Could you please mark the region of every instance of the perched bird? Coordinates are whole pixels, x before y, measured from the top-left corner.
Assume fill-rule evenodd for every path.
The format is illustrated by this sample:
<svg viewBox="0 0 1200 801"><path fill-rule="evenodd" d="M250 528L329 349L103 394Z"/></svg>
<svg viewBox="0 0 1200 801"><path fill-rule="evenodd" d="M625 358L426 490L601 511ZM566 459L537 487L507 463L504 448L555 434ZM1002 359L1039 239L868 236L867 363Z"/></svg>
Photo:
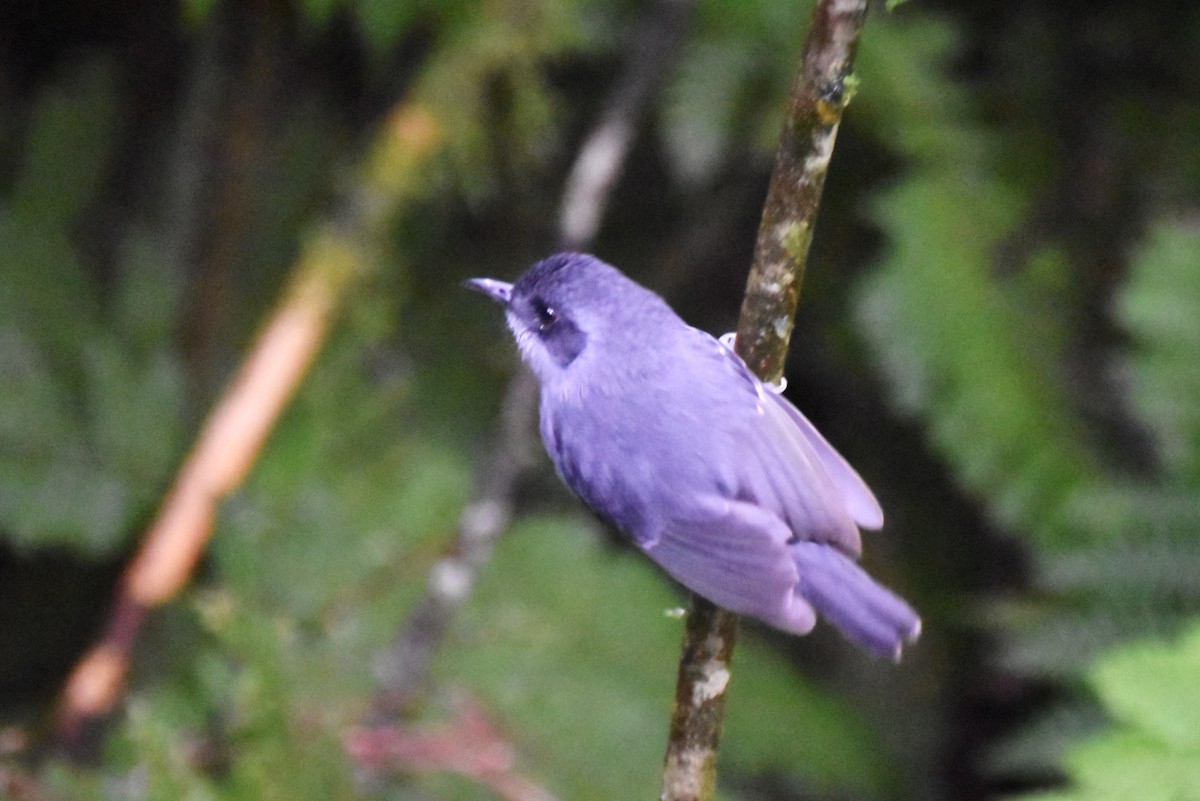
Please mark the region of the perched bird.
<svg viewBox="0 0 1200 801"><path fill-rule="evenodd" d="M879 529L884 521L881 508L867 485L801 413L775 389L758 380L729 346L686 323L658 296L591 255L564 252L537 263L513 284L484 277L465 283L502 304L521 353L540 382L540 427L545 446L563 480L588 506L623 532L678 582L719 605L791 633L808 634L819 615L870 652L898 659L904 643L916 641L921 619L904 600L877 583L855 562L861 551L860 528Z"/></svg>

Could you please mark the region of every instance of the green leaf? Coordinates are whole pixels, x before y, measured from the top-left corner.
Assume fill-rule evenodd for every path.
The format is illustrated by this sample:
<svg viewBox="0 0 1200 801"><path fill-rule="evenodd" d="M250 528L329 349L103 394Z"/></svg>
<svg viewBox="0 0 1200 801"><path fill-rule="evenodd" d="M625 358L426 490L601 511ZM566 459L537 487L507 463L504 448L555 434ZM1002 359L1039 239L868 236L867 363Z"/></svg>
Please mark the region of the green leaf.
<svg viewBox="0 0 1200 801"><path fill-rule="evenodd" d="M991 258L1005 224L1015 224L1019 205L1009 189L982 181L965 185L948 170L914 175L887 192L876 204L876 218L893 239L885 264L863 285L859 309L862 328L870 340L902 410L925 418L936 446L950 459L964 484L987 501L993 514L1006 526L1026 529L1052 543L1077 542L1083 533L1065 524L1063 511L1073 494L1088 483L1098 468L1063 388L1047 361L1046 343L1035 336L1038 329L992 275Z"/></svg>
<svg viewBox="0 0 1200 801"><path fill-rule="evenodd" d="M111 70L99 60L88 62L49 84L37 101L17 178L0 223L0 363L6 390L0 394L0 532L22 547L67 546L88 554L104 553L119 545L158 497L181 447L182 371L170 346L176 299L160 288L165 272L149 251L160 250L148 235L140 237L144 261L116 264L113 292L118 301L107 320L96 284L77 259L73 230L104 177L111 151L116 107Z"/></svg>
<svg viewBox="0 0 1200 801"><path fill-rule="evenodd" d="M937 448L950 462L961 481L1006 528L1028 531L1053 548L1082 541L1097 533L1080 530L1064 513L1072 498L1101 471L1060 369L1066 339L1044 311L1046 288L1059 285L1068 266L1055 250L1040 250L1013 271L1018 279L1003 279L996 269L997 254L1008 233L1024 221L1021 187L999 167L1005 142L985 132L963 91L941 76L953 39L945 27L927 24L905 25L888 18L870 31L857 68L865 89L856 108L896 137L890 143L912 161L912 169L873 202L873 216L890 240L878 269L859 291L858 319L901 410L924 421Z"/></svg>
<svg viewBox="0 0 1200 801"><path fill-rule="evenodd" d="M1074 749L1067 759L1068 770L1079 780L1079 798L1100 801L1125 801L1132 798L1147 801L1195 801L1200 798L1200 752L1183 753L1166 750L1143 734L1134 732L1116 732L1089 741Z"/></svg>
<svg viewBox="0 0 1200 801"><path fill-rule="evenodd" d="M1036 800L1113 801L1130 798L1172 801L1200 798L1200 686L1195 677L1200 674L1200 619L1193 617L1187 633L1172 642L1142 641L1117 648L1096 661L1088 675L1089 682L1112 719L1110 726L1069 748L1064 762L1072 787L1059 793L1026 796Z"/></svg>
<svg viewBox="0 0 1200 801"><path fill-rule="evenodd" d="M1193 753L1200 759L1200 675L1200 624L1172 644L1140 643L1123 648L1101 660L1090 672L1090 681L1105 706L1117 720L1150 736L1167 749ZM1197 779L1200 780L1200 762L1192 765Z"/></svg>
<svg viewBox="0 0 1200 801"><path fill-rule="evenodd" d="M1131 605L1142 604L1158 608L1183 607L1200 608L1200 584L1195 579L1200 573L1200 540L1194 533L1200 520L1196 497L1187 496L1173 499L1192 507L1179 525L1164 530L1154 525L1151 513L1143 517L1138 538L1130 528L1130 537L1113 542L1086 546L1046 556L1035 565L1036 584L1059 593L1083 597L1109 596L1122 599ZM1164 493L1144 492L1148 499L1163 498Z"/></svg>
<svg viewBox="0 0 1200 801"><path fill-rule="evenodd" d="M958 38L951 27L887 17L868 29L857 65L864 86L853 109L903 161L904 169L871 206L872 217L887 238L878 267L860 286L857 316L897 407L925 427L930 441L961 483L1007 533L1026 538L1034 582L1043 595L996 609L997 662L1013 672L1077 686L1087 662L1134 637L1175 632L1200 606L1196 585L1200 425L1200 359L1200 272L1194 269L1200 238L1185 225L1154 225L1116 305L1134 343L1125 360L1135 427L1143 422L1159 443L1167 475L1136 477L1122 464L1110 464L1097 443L1105 441L1070 375L1078 358L1079 292L1066 241L1039 241L1047 235L1031 220L1030 198L1045 195L1047 162L1037 131L988 125L975 97L947 76ZM1018 742L1008 748L1009 764L1031 748Z"/></svg>

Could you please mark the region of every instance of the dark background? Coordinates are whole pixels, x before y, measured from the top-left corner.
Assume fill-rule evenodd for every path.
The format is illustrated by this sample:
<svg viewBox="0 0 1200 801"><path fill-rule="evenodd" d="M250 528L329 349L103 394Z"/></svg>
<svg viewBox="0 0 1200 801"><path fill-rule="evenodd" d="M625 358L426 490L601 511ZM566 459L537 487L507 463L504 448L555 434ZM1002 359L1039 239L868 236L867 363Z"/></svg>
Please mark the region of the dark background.
<svg viewBox="0 0 1200 801"><path fill-rule="evenodd" d="M379 656L423 589L479 476L516 355L495 309L457 286L470 275L510 279L555 248L564 178L651 17L650 5L569 1L93 3L0 3L0 755L7 792L29 798L489 798L498 785L415 757L369 782L341 744L377 690ZM912 2L870 14L812 252L788 368L790 395L873 485L889 517L884 532L867 535L867 566L922 611L926 635L898 667L869 661L824 628L801 640L743 624L720 775L727 799L976 799L1057 787L1068 797L1200 797L1200 694L1179 676L1199 675L1197 638L1175 640L1200 614L1200 273L1200 6L1182 2ZM602 531L558 485L541 450L515 489L518 517L445 637L407 725L454 750L463 708L481 710L514 759L504 770L562 799L654 797L682 626L661 613L682 599L653 569ZM733 327L809 5L700 2L644 114L592 251L663 294L689 322L718 334ZM195 580L140 631L127 699L68 761L51 738L54 695L105 619L116 583L202 423L316 234L333 226L362 245L357 271L340 291L331 336L243 486L222 503L213 542ZM397 109L420 109L438 145L386 185L371 161ZM362 197L380 199L381 223L363 224Z"/></svg>

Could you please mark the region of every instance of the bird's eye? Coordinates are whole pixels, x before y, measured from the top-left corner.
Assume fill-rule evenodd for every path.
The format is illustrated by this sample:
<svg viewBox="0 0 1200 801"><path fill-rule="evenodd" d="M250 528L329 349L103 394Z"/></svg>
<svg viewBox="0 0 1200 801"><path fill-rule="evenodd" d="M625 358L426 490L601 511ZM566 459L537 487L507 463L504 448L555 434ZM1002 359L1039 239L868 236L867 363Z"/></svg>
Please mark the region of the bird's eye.
<svg viewBox="0 0 1200 801"><path fill-rule="evenodd" d="M535 298L533 302L533 309L539 321L539 328L544 331L555 323L558 319L558 312L552 307L539 298Z"/></svg>

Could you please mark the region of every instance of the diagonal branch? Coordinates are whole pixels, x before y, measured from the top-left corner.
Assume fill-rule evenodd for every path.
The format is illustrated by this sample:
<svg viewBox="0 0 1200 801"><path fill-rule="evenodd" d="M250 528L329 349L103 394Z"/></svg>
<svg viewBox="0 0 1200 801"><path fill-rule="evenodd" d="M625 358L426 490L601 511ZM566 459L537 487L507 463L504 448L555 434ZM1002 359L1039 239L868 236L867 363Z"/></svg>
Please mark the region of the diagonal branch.
<svg viewBox="0 0 1200 801"><path fill-rule="evenodd" d="M760 378L773 383L782 375L815 220L840 121L850 97L853 62L867 7L867 0L820 0L815 8L764 208L737 330L737 352ZM684 641L662 784L661 801L708 801L714 794L718 750L737 624L735 615L696 595L693 599Z"/></svg>
<svg viewBox="0 0 1200 801"><path fill-rule="evenodd" d="M587 250L597 234L609 196L630 148L640 120L661 85L678 50L696 0L660 0L636 36L629 59L598 123L582 145L568 177L561 205L559 224L560 243L563 250Z"/></svg>
<svg viewBox="0 0 1200 801"><path fill-rule="evenodd" d="M57 709L56 738L69 750L77 744L87 725L118 704L137 638L148 611L172 599L189 580L211 536L219 503L240 485L259 456L264 443L325 340L339 306L353 286L368 272L368 257L361 243L377 239L384 223L412 193L416 169L440 146L441 134L426 110L403 103L392 112L375 143L361 182L344 198L345 209L305 246L282 297L235 376L208 417L119 584L107 624L99 639L74 667L62 691Z"/></svg>
<svg viewBox="0 0 1200 801"><path fill-rule="evenodd" d="M435 564L428 575L426 592L408 614L382 658L378 672L379 685L364 721L367 726L380 726L397 717L405 715L424 690L431 663L457 613L469 597L483 568L491 558L497 540L511 522L516 486L532 462L533 411L537 398L536 379L524 370L512 379L506 392L497 429L485 458L480 462L473 499L463 508L458 521L457 537L452 550Z"/></svg>
<svg viewBox="0 0 1200 801"><path fill-rule="evenodd" d="M427 591L402 625L383 659L379 688L367 716L366 723L375 725L404 712L424 687L431 661L460 607L466 602L498 539L509 525L515 488L531 460L528 447L534 438L533 423L538 387L531 373L524 369L509 383L496 433L476 479L474 498L461 513L455 546L430 572ZM696 0L659 0L641 25L624 68L596 124L582 144L565 185L561 201L558 237L562 249L587 249L598 231L609 197L629 153L635 133L683 39L682 34Z"/></svg>

